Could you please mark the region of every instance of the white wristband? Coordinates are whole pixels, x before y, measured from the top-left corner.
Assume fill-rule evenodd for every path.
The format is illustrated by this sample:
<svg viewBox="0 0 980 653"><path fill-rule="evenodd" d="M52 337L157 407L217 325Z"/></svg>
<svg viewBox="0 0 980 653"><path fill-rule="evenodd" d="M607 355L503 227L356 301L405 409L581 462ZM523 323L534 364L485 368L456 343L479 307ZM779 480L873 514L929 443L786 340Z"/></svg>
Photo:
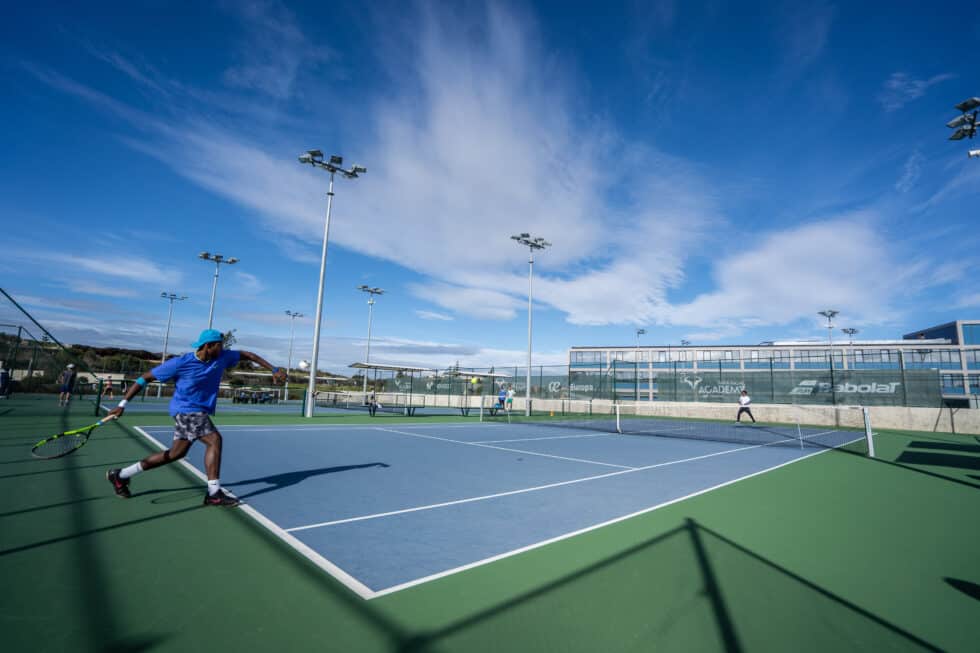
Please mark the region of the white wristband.
<svg viewBox="0 0 980 653"><path fill-rule="evenodd" d="M123 399L118 403L118 407L121 408L125 408L128 403L128 400L124 399Z"/></svg>

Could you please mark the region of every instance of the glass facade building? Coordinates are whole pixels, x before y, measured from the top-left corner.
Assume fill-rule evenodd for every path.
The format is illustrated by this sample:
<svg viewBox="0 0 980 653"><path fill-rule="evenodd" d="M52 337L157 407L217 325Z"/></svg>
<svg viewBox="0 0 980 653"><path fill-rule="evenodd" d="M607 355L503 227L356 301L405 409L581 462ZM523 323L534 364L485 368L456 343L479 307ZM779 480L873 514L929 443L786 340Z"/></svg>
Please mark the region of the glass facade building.
<svg viewBox="0 0 980 653"><path fill-rule="evenodd" d="M890 370L899 372L927 370L937 371L942 397L980 399L980 320L959 320L904 335L900 340L834 342L832 347L826 342L775 342L750 345L575 346L569 350L569 373L610 372L616 374L625 366L643 372L632 372L638 377L649 377L649 382L635 392L635 399L657 399L656 382L658 374L668 370L725 374L742 371L748 377L753 373L784 370L828 370L857 371Z"/></svg>

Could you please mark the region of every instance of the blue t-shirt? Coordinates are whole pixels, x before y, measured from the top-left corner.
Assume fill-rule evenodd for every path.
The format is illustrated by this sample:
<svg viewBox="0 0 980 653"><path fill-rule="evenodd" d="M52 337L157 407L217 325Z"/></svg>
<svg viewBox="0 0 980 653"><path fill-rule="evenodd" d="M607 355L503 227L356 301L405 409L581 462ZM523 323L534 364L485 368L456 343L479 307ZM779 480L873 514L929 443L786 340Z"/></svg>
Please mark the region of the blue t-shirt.
<svg viewBox="0 0 980 653"><path fill-rule="evenodd" d="M154 377L163 383L175 378L176 388L170 404L170 415L198 412L214 414L216 406L219 386L223 372L227 368L238 364L240 360L240 351L224 350L217 359L207 362L200 361L192 351L179 357L172 358L151 370Z"/></svg>

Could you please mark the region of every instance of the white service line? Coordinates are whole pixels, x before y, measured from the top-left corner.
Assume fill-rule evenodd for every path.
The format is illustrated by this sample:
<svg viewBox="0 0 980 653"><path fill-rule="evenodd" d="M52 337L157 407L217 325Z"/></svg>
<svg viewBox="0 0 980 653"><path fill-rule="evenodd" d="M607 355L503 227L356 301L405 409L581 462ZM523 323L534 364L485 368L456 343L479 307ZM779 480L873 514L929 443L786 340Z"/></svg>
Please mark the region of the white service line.
<svg viewBox="0 0 980 653"><path fill-rule="evenodd" d="M620 465L591 460L542 453L530 451L496 446L475 442L461 441L418 433L414 433L392 429L376 427L376 430L406 435L419 438L435 440L444 442L492 449L535 456L611 467L628 470L632 470L637 468L630 466Z"/></svg>
<svg viewBox="0 0 980 653"><path fill-rule="evenodd" d="M767 445L751 445L678 460L669 461L636 468L630 468L618 471L527 488L439 503L393 511L324 522L284 529L288 532L293 532L403 514L428 510L515 495L569 485L667 466L684 463L761 447Z"/></svg>
<svg viewBox="0 0 980 653"><path fill-rule="evenodd" d="M494 444L501 443L522 442L546 440L583 438L600 437L607 437L619 434L604 432L597 432L595 433L590 433L570 435L553 436L534 438L524 438L501 440L479 441L474 441L473 444Z"/></svg>

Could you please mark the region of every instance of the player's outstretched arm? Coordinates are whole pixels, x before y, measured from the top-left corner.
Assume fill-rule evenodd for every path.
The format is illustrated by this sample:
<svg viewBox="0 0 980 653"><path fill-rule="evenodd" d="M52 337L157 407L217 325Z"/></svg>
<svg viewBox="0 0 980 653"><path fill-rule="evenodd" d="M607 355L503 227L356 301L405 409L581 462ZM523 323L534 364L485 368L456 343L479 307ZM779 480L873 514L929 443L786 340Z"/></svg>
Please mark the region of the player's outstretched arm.
<svg viewBox="0 0 980 653"><path fill-rule="evenodd" d="M121 417L124 411L126 406L130 400L143 390L146 385L156 380L151 372L146 372L133 383L129 385L123 397L115 408L109 411L107 417Z"/></svg>
<svg viewBox="0 0 980 653"><path fill-rule="evenodd" d="M271 364L263 358L251 352L239 350L239 354L241 359L253 362L269 370L273 373L273 379L274 383L281 383L285 381L287 376L284 370Z"/></svg>

